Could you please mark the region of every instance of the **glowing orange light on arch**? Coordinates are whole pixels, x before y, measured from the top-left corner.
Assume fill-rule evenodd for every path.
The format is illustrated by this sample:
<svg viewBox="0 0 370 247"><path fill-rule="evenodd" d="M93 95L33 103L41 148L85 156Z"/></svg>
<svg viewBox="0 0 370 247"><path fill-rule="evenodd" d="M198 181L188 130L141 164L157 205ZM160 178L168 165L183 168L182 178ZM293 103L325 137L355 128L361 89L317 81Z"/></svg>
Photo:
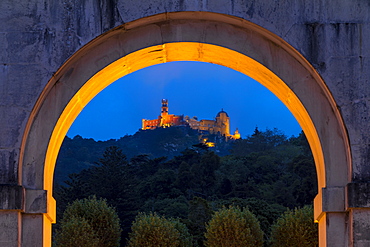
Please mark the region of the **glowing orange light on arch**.
<svg viewBox="0 0 370 247"><path fill-rule="evenodd" d="M282 101L292 113L302 128L309 142L315 161L318 180L318 188L325 188L325 181L324 158L319 138L313 123L306 110L303 105L294 93L284 82L268 69L259 63L245 55L229 49L215 45L191 42L180 42L176 43L170 43L148 47L129 54L114 62L100 71L85 83L69 102L60 117L54 129L48 146L45 163L44 178L44 189L48 191L48 202L55 201L52 197L53 174L58 153L63 140L70 127L78 115L87 104L100 92L106 87L117 80L126 75L146 67L167 62L180 61L196 61L207 62L221 65L235 70L241 72L257 81L266 87ZM54 210L55 205L48 208L48 214L53 216Z"/></svg>

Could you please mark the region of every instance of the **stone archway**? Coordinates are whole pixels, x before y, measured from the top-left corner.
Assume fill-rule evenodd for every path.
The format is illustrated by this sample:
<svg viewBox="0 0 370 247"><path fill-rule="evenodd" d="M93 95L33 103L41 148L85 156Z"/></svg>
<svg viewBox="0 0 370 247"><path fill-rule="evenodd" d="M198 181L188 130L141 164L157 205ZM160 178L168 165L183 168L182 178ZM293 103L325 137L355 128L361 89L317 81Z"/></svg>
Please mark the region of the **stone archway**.
<svg viewBox="0 0 370 247"><path fill-rule="evenodd" d="M322 79L309 63L294 49L283 40L265 29L242 19L225 15L206 12L179 12L161 14L137 20L118 27L98 37L76 52L56 73L50 80L39 98L27 124L23 140L20 161L22 168L22 185L33 190L26 193L26 196L46 201L46 209L25 212L33 215L34 221L22 220L22 231L43 234L43 246L50 246L50 227L55 218L55 202L51 195L53 174L55 161L62 139L75 118L86 104L106 86L128 73L155 64L180 60L213 62L232 68L250 76L266 86L284 102L299 121L309 140L315 159L320 190L315 201L315 217L320 227L320 246L347 246L348 232L346 221L345 186L350 182L351 162L347 133L341 117L333 98ZM336 224L326 224L330 221Z"/></svg>

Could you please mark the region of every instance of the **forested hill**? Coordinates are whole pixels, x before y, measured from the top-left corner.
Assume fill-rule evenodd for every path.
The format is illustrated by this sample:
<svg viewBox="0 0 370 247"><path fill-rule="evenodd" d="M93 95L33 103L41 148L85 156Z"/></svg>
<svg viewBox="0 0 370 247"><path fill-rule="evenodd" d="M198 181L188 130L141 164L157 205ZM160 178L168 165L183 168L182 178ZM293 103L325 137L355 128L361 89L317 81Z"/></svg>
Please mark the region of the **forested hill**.
<svg viewBox="0 0 370 247"><path fill-rule="evenodd" d="M138 212L156 212L167 217L179 217L185 223L201 247L204 236L205 224L209 219L213 211L228 205L247 206L257 217L267 240L271 225L286 208L293 208L311 204L317 192L317 180L312 155L304 135L288 138L277 130L256 131L252 135L234 142L228 142L230 155L220 156L216 150L210 150L205 146L199 145L197 133L185 128L169 128L156 131L142 132L116 140L102 142L76 137L72 139L67 138L63 145L56 170L56 176L63 168L65 174L72 170L81 170L84 166L88 168L70 177L65 186L55 186L54 196L58 202L58 216L62 213L67 204L79 199L95 195L99 198L106 198L109 204L116 208L123 228L121 246L123 246L130 230L131 224ZM157 149L161 152L158 156L164 156L172 151L172 158L152 157L145 154ZM74 163L78 167L68 168Z"/></svg>
<svg viewBox="0 0 370 247"><path fill-rule="evenodd" d="M129 159L135 156L144 154L151 158L166 157L170 159L178 155L187 148L199 143L198 131L185 126L178 126L180 127L160 128L152 130L140 130L133 135L127 135L118 139L113 139L105 141L96 141L92 138L86 139L78 135L71 139L66 136L60 150L55 171L55 182L60 184L64 181L68 179L68 175L72 173L77 173L82 170L90 167L101 158L107 147L116 146L120 148L125 156ZM211 149L218 155L223 156L228 154L231 147L231 143L222 141L224 140L214 135L209 137L212 141L217 143L216 147Z"/></svg>

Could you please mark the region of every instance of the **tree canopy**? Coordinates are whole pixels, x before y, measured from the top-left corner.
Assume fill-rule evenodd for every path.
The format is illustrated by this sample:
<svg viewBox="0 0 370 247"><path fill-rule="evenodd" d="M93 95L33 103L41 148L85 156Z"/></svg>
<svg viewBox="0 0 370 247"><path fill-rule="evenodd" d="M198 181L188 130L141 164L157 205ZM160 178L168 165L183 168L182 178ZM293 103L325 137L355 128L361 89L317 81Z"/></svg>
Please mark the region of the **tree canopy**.
<svg viewBox="0 0 370 247"><path fill-rule="evenodd" d="M293 210L289 210L284 213L277 221L272 227L271 238L271 247L313 247L318 246L318 226L314 223L313 218L313 210L312 206L305 206L302 208L297 208Z"/></svg>
<svg viewBox="0 0 370 247"><path fill-rule="evenodd" d="M143 247L141 246L150 247L192 247L192 240L190 235L185 225L180 222L176 219L167 219L154 213L144 214L146 213L139 213L132 225L132 230L129 236L128 247Z"/></svg>
<svg viewBox="0 0 370 247"><path fill-rule="evenodd" d="M96 246L115 247L120 245L121 230L118 216L114 208L107 205L106 201L102 199L97 199L96 196L74 201L72 204L68 205L63 215L61 222L60 230L56 234L55 242L58 247L71 247L78 246L82 247L86 246Z"/></svg>
<svg viewBox="0 0 370 247"><path fill-rule="evenodd" d="M263 233L261 229L258 221L256 217L246 208L241 209L237 207L231 206L228 208L223 208L215 213L214 215L207 225L205 236L206 237L205 246L208 247L217 247L221 246L228 247L238 247L242 246L247 247L263 247Z"/></svg>

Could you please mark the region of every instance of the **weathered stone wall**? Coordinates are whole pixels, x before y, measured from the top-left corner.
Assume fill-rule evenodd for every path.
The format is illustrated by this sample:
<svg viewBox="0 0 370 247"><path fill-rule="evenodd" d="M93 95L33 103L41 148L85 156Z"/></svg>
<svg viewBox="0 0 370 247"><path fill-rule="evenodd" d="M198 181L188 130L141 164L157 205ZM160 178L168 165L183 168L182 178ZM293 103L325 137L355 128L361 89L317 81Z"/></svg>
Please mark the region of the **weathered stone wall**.
<svg viewBox="0 0 370 247"><path fill-rule="evenodd" d="M0 38L2 50L0 54L0 127L0 152L1 168L8 176L0 176L1 183L14 183L17 179L17 159L23 131L30 111L44 86L56 70L77 50L95 37L116 26L139 18L164 12L187 11L207 11L227 14L243 18L266 28L284 39L305 56L319 72L330 89L342 113L350 135L354 161L354 172L353 177L357 180L369 180L370 170L366 168L370 161L370 138L368 133L370 112L369 107L370 88L368 83L370 43L368 41L370 34L369 16L370 2L366 0L344 1L301 0L291 1L266 0L262 1L230 0L157 0L146 1L138 0L67 0L63 1L37 0L2 0L0 4Z"/></svg>
<svg viewBox="0 0 370 247"><path fill-rule="evenodd" d="M207 11L236 16L255 23L281 37L296 49L310 62L323 78L334 98L342 114L349 136L353 165L353 171L348 178L359 185L349 187L351 202L350 208L357 208L359 204L369 206L370 199L365 196L358 197L356 188L360 188L362 195L369 192L367 183L370 179L370 58L370 2L366 0L294 0L288 1L266 0L105 0L1 0L0 5L0 147L0 184L3 184L0 194L9 195L0 198L0 209L11 209L18 210L23 201L11 196L17 193L24 194L17 184L27 185L27 189L42 189L39 184L28 183L24 184L20 181L33 181L34 177L20 179L19 160L23 134L25 130L27 121L36 102L47 82L69 57L85 44L101 34L124 23L148 16L166 12L189 11ZM369 212L351 210L354 215L352 225L363 225L364 216ZM364 234L354 236L354 241L360 244L370 243L370 237ZM8 235L0 233L0 243L17 242L18 236L9 240ZM18 217L12 212L5 217ZM34 169L34 163L24 169ZM29 218L24 218L24 222L30 222ZM9 229L13 230L13 225L9 225Z"/></svg>

